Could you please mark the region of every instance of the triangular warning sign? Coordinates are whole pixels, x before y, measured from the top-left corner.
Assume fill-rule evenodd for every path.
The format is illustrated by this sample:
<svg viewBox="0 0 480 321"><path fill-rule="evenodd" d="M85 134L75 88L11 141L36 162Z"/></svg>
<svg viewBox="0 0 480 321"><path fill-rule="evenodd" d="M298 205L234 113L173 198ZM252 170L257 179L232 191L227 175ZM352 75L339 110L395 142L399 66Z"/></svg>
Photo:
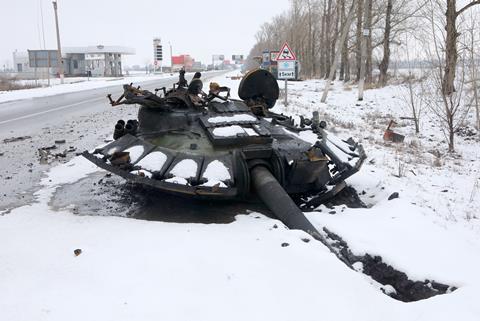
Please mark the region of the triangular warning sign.
<svg viewBox="0 0 480 321"><path fill-rule="evenodd" d="M294 52L292 51L287 42L286 41L283 45L276 58L277 61L291 61L296 60L296 57Z"/></svg>

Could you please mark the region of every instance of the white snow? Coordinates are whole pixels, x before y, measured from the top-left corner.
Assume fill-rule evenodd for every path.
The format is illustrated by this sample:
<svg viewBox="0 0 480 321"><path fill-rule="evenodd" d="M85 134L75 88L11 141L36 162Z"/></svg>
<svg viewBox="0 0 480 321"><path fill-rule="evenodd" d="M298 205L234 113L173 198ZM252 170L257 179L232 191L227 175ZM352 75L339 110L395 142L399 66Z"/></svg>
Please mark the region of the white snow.
<svg viewBox="0 0 480 321"><path fill-rule="evenodd" d="M384 200L372 208L366 209L345 209L334 215L319 215L319 213L308 213L308 218L318 227L326 226L329 230L340 235L349 245L354 254L363 255L367 253L382 256L384 262L406 272L411 279L421 281L427 279L461 287L480 279L478 275L478 262L480 254L480 247L478 242L473 243L469 241L471 234L465 231L466 235L451 238L457 232L432 223L431 217L435 215L428 209L423 209L409 203L405 200L396 199L391 201ZM323 211L328 212L328 209L322 206Z"/></svg>
<svg viewBox="0 0 480 321"><path fill-rule="evenodd" d="M285 130L283 131L290 135L298 138L304 140L304 141L313 145L319 140L318 136L313 131L309 130L299 131L301 132L296 133L291 131L284 128L281 129Z"/></svg>
<svg viewBox="0 0 480 321"><path fill-rule="evenodd" d="M407 136L404 144L384 143L381 136L390 118L405 115L396 87L367 90L361 106L356 106L356 90L344 90L343 85L335 83L326 104L319 103L323 81L289 82L290 104L287 110L279 100L274 111L311 115L312 110L319 110L321 117L327 120L328 130L340 137L360 139L369 157L360 172L348 179L348 183L359 191L370 208L352 209L341 206L334 207L335 215L323 206L306 215L318 229L326 227L343 238L356 254L382 255L383 260L417 280L429 279L460 287L452 293L410 303L396 301L378 290L395 291L392 287L373 284L370 278L345 266L318 241L302 242L302 238L312 239L304 232L285 229L280 222L259 214L238 215L232 224L169 223L107 216L77 216L65 210L55 211L49 205L54 191L59 185L72 183L100 169L79 156L68 163L52 168L41 182L42 187L36 194L37 202L0 216L0 320L30 321L35 320L61 321L66 320L275 320L396 321L415 320L428 321L479 321L480 263L479 177L480 153L477 141L457 139L457 156L446 155L440 129L428 118L424 119L424 133L416 137L409 122L399 123ZM211 81L232 87L232 94L240 81L220 77ZM433 166L434 156L429 152L435 148L442 153L440 165ZM306 131L298 136L312 144L318 139ZM400 197L389 202L386 198L393 192L399 192ZM188 170L177 170L184 176L172 178L185 181ZM84 251L77 257L72 253L77 247ZM356 263L355 269L362 271L361 264Z"/></svg>
<svg viewBox="0 0 480 321"><path fill-rule="evenodd" d="M125 150L124 151L124 152L128 152L130 157L130 163L134 163L143 155L144 151L144 146L140 145L134 145L136 146L132 146Z"/></svg>
<svg viewBox="0 0 480 321"><path fill-rule="evenodd" d="M218 184L218 186L226 188L228 186L224 182L231 179L231 176L228 170L224 163L223 163L218 160L212 160L207 166L204 172L202 177L208 180L200 186L214 186Z"/></svg>
<svg viewBox="0 0 480 321"><path fill-rule="evenodd" d="M258 134L253 128L243 127L244 131L250 136L259 136Z"/></svg>
<svg viewBox="0 0 480 321"><path fill-rule="evenodd" d="M163 73L165 74L139 74L121 77L90 77L89 79L86 77L65 77L65 84L60 84L60 79L51 79L51 87L42 87L9 91L0 91L0 103L24 99L28 99L51 96L62 94L89 90L113 86L121 86L127 83L136 83L136 84L144 82L170 78L172 79L172 83L178 81L178 74ZM23 84L29 83L34 84L34 80L27 81L22 79ZM39 82L42 86L46 86L47 82L40 80ZM210 72L208 71L202 73L207 76ZM187 73L187 75L193 75L193 73Z"/></svg>
<svg viewBox="0 0 480 321"><path fill-rule="evenodd" d="M372 209L352 209L338 215L310 213L309 218L319 227L325 225L344 236L355 251L367 250L385 255L385 259L408 269L417 268L419 276L454 282L461 288L452 293L413 303L402 303L387 297L363 275L348 268L317 241L303 242L302 238L311 238L303 232L271 227L279 222L258 214L240 215L232 224L204 224L170 223L104 216L77 216L66 211L52 211L48 204L53 191L58 184L71 183L91 173L93 165L79 157L66 164L54 168L42 182L44 186L37 194L39 202L13 210L10 214L0 216L0 243L9 245L0 247L2 262L0 266L0 316L2 320L126 320L319 320L371 320L375 321L434 320L477 320L480 310L477 302L480 276L474 271L478 264L478 249L461 233L436 226L414 206L399 199L392 205L387 201ZM399 209L394 213L386 213L384 207ZM83 250L79 257L72 254L75 249ZM431 240L422 235L427 232ZM290 246L282 247L285 242Z"/></svg>
<svg viewBox="0 0 480 321"><path fill-rule="evenodd" d="M342 162L347 163L353 157L351 157L342 150L335 145L329 140L327 139L325 142L327 146Z"/></svg>
<svg viewBox="0 0 480 321"><path fill-rule="evenodd" d="M159 151L155 151L150 153L140 160L135 166L139 166L144 169L151 172L156 172L161 170L167 160L167 157L163 152Z"/></svg>
<svg viewBox="0 0 480 321"><path fill-rule="evenodd" d="M184 178L182 177L178 177L174 176L174 177L166 179L163 180L166 182L182 185L189 185L188 181Z"/></svg>
<svg viewBox="0 0 480 321"><path fill-rule="evenodd" d="M149 81L157 79L168 78L176 79L177 76L170 76L170 74L160 74L156 75L145 75L119 78L109 77L91 77L88 82L86 78L76 77L73 82L68 82L69 78L66 79L68 83L61 84L57 81L51 81L52 87L43 87L10 91L0 91L0 103L16 100L50 96L67 93L76 92L111 86L120 86L126 83L135 83Z"/></svg>
<svg viewBox="0 0 480 321"><path fill-rule="evenodd" d="M196 177L198 166L197 162L191 159L184 159L177 163L172 170L168 173L174 176L163 181L167 182L184 185L190 185L186 179L193 177Z"/></svg>
<svg viewBox="0 0 480 321"><path fill-rule="evenodd" d="M254 116L247 114L234 114L236 115L228 116L220 116L212 117L208 119L208 122L213 124L218 123L222 123L243 122L250 122L258 120Z"/></svg>
<svg viewBox="0 0 480 321"><path fill-rule="evenodd" d="M223 181L230 179L231 179L231 176L228 170L228 166L227 168L224 163L223 163L218 160L212 160L207 166L203 174L203 177L209 179Z"/></svg>
<svg viewBox="0 0 480 321"><path fill-rule="evenodd" d="M172 174L178 177L188 178L193 177L195 177L198 169L198 163L191 159L184 159L177 163L174 167L170 172Z"/></svg>
<svg viewBox="0 0 480 321"><path fill-rule="evenodd" d="M152 177L152 173L146 170L133 170L135 171L131 171L130 173L136 175L148 178L151 178Z"/></svg>
<svg viewBox="0 0 480 321"><path fill-rule="evenodd" d="M112 155L116 152L120 150L119 146L115 146L113 147L112 147L108 150L106 154L111 156Z"/></svg>
<svg viewBox="0 0 480 321"><path fill-rule="evenodd" d="M230 137L235 136L238 134L245 134L245 132L244 128L238 125L230 125L232 126L218 127L217 127L213 129L213 133L215 136L222 137Z"/></svg>

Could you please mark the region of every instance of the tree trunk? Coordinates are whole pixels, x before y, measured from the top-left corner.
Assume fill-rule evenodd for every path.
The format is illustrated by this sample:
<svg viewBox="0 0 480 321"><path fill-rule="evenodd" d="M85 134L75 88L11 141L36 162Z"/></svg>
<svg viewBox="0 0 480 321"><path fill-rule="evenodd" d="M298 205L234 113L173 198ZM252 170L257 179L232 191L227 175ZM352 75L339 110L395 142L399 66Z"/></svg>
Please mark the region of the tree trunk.
<svg viewBox="0 0 480 321"><path fill-rule="evenodd" d="M387 81L387 74L389 65L390 57L390 43L391 21L391 14L393 5L392 2L394 0L388 0L387 5L386 12L385 29L383 43L383 58L379 66L380 72L379 78L379 82L382 87L386 85Z"/></svg>
<svg viewBox="0 0 480 321"><path fill-rule="evenodd" d="M362 16L363 10L363 0L358 0L357 11L357 15L356 36L356 81L360 81L360 77L361 55L362 40L363 14Z"/></svg>
<svg viewBox="0 0 480 321"><path fill-rule="evenodd" d="M367 29L369 33L369 35L367 39L366 50L366 80L365 80L367 84L371 84L373 80L373 76L372 55L373 51L372 42L372 7L373 9L372 1L367 1L368 4L366 8L365 7L366 11L365 28L363 29Z"/></svg>
<svg viewBox="0 0 480 321"><path fill-rule="evenodd" d="M313 78L315 71L315 55L314 51L313 30L312 17L311 6L310 1L308 1L308 44L307 48L309 56L310 65L309 67L310 71L309 74L310 78Z"/></svg>
<svg viewBox="0 0 480 321"><path fill-rule="evenodd" d="M350 59L348 53L348 48L346 51L345 74L345 78L344 81L346 82L350 81L351 77L350 66Z"/></svg>
<svg viewBox="0 0 480 321"><path fill-rule="evenodd" d="M346 37L345 40L342 45L340 68L339 80L343 81L345 78L345 70L346 58L348 48L347 45L348 41L347 40L348 37ZM341 0L341 6L340 10L341 10L340 16L341 22L341 30L343 30L345 23L345 0Z"/></svg>
<svg viewBox="0 0 480 321"><path fill-rule="evenodd" d="M331 14L332 0L328 0L328 2L325 26L326 30L326 44L325 48L324 48L326 52L325 55L325 72L324 77L327 78L328 76L328 71L330 70L331 64L331 59L330 50L332 42L332 34L331 21L332 23Z"/></svg>
<svg viewBox="0 0 480 321"><path fill-rule="evenodd" d="M355 10L355 1L352 1L352 4L349 10L348 16L346 21L343 27L340 37L337 42L336 54L335 54L333 63L330 69L329 74L329 78L327 79L323 94L320 102L325 102L326 100L331 83L333 80L340 56L340 51L341 47L345 40L353 20Z"/></svg>
<svg viewBox="0 0 480 321"><path fill-rule="evenodd" d="M325 46L325 41L326 29L325 25L326 13L326 0L324 0L323 13L321 21L320 43L320 60L319 73L322 78L324 74L326 69L325 62L325 51L326 53Z"/></svg>
<svg viewBox="0 0 480 321"><path fill-rule="evenodd" d="M446 26L445 28L447 33L446 36L445 64L445 68L444 77L442 83L442 90L445 96L449 96L455 91L454 86L454 82L458 55L457 50L457 43L458 33L456 27L456 20L457 16L456 7L456 0L447 0L446 21Z"/></svg>
<svg viewBox="0 0 480 321"><path fill-rule="evenodd" d="M366 32L362 32L363 36L362 37L361 50L360 73L358 89L358 100L361 101L363 100L364 87L365 81L366 62L367 46L368 39L370 35ZM365 22L368 18L368 10L365 10L365 15L364 20ZM366 0L366 9L368 8L372 0Z"/></svg>
<svg viewBox="0 0 480 321"><path fill-rule="evenodd" d="M455 151L454 138L454 132L453 123L453 119L450 121L449 119L449 129L448 127L449 133L449 144L448 142L449 148L449 152L453 152Z"/></svg>

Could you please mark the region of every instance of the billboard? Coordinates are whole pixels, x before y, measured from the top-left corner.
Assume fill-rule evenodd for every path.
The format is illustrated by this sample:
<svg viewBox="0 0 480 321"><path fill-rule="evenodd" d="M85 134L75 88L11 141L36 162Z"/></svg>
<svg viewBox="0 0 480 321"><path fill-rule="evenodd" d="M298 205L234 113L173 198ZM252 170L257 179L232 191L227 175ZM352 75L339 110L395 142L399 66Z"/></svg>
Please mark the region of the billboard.
<svg viewBox="0 0 480 321"><path fill-rule="evenodd" d="M212 58L214 61L223 61L225 58L223 54L221 55L213 55Z"/></svg>
<svg viewBox="0 0 480 321"><path fill-rule="evenodd" d="M230 60L237 62L243 61L244 57L243 59L243 55L232 55L232 59Z"/></svg>
<svg viewBox="0 0 480 321"><path fill-rule="evenodd" d="M28 50L29 64L30 68L44 68L57 67L58 63L57 59L58 55L58 51L56 50Z"/></svg>

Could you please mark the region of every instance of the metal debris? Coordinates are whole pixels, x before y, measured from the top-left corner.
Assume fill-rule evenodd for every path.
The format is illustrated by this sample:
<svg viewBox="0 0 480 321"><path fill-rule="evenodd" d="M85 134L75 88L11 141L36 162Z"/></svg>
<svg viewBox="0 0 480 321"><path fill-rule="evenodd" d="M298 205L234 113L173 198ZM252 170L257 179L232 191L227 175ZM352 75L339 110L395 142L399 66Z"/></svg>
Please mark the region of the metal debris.
<svg viewBox="0 0 480 321"><path fill-rule="evenodd" d="M391 129L394 125L398 124L393 120L391 120L386 130L385 130L383 138L385 141L389 141L397 143L403 142L405 137L404 135L399 134L395 132Z"/></svg>
<svg viewBox="0 0 480 321"><path fill-rule="evenodd" d="M3 143L9 143L13 142L22 141L27 139L31 139L33 137L29 136L21 136L17 137L7 138L3 140Z"/></svg>

